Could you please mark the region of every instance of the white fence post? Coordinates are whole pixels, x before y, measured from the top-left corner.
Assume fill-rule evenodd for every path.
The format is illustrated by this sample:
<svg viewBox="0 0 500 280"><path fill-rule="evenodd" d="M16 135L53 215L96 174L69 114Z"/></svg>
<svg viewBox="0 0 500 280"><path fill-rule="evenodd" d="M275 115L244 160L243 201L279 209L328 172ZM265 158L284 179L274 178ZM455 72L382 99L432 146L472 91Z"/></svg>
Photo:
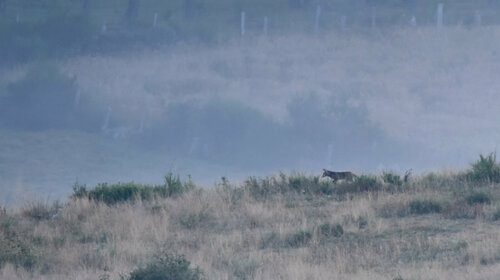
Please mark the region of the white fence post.
<svg viewBox="0 0 500 280"><path fill-rule="evenodd" d="M268 17L266 16L265 18L264 16L263 32L263 33L266 37L268 34Z"/></svg>
<svg viewBox="0 0 500 280"><path fill-rule="evenodd" d="M415 27L417 26L417 20L415 16L413 15L410 20L409 22L410 26Z"/></svg>
<svg viewBox="0 0 500 280"><path fill-rule="evenodd" d="M139 128L139 133L142 134L144 129L144 116L141 120Z"/></svg>
<svg viewBox="0 0 500 280"><path fill-rule="evenodd" d="M340 19L340 25L341 31L345 31L347 23L347 17L344 15L342 15Z"/></svg>
<svg viewBox="0 0 500 280"><path fill-rule="evenodd" d="M317 5L315 19L314 31L316 34L319 30L319 23L321 11L321 6L319 5Z"/></svg>
<svg viewBox="0 0 500 280"><path fill-rule="evenodd" d="M78 89L75 94L74 101L74 109L77 109L78 108L80 103L81 89Z"/></svg>
<svg viewBox="0 0 500 280"><path fill-rule="evenodd" d="M154 14L153 24L153 28L155 28L157 24L158 13L156 11Z"/></svg>
<svg viewBox="0 0 500 280"><path fill-rule="evenodd" d="M444 5L443 3L439 3L438 5L437 12L437 28L442 28L443 24L443 15Z"/></svg>
<svg viewBox="0 0 500 280"><path fill-rule="evenodd" d="M482 17L478 9L477 11L476 9L475 14L475 25L477 26L481 26L482 24Z"/></svg>
<svg viewBox="0 0 500 280"><path fill-rule="evenodd" d="M102 24L101 29L101 33L106 33L107 31L107 24L105 20Z"/></svg>
<svg viewBox="0 0 500 280"><path fill-rule="evenodd" d="M244 36L246 31L245 28L245 12L243 12L245 11L241 12L241 31L240 29L241 33L241 36Z"/></svg>
<svg viewBox="0 0 500 280"><path fill-rule="evenodd" d="M107 132L111 115L112 113L112 108L109 106L108 106L105 118L101 127L101 131L106 132Z"/></svg>

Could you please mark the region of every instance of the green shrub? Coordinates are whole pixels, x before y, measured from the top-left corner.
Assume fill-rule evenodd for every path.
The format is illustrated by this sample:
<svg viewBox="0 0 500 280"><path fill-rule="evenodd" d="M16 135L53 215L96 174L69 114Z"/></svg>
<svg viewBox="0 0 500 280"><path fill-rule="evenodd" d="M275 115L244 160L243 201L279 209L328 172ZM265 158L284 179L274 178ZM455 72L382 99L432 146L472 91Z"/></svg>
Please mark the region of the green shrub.
<svg viewBox="0 0 500 280"><path fill-rule="evenodd" d="M365 192L376 191L382 190L383 186L381 182L377 178L376 176L370 175L361 175L353 182L343 182L339 184L335 187L336 192L340 194L351 193Z"/></svg>
<svg viewBox="0 0 500 280"><path fill-rule="evenodd" d="M180 195L195 188L194 184L189 177L188 182L182 182L179 177L169 173L165 178L165 184L154 186L144 185L132 182L128 183L120 183L108 185L107 183L98 184L94 189L87 190L85 186L75 184L73 187L73 193L72 198L86 198L97 201L103 202L109 205L129 201L133 201L137 199L145 200L149 200L155 197L175 197Z"/></svg>
<svg viewBox="0 0 500 280"><path fill-rule="evenodd" d="M206 209L204 209L197 213L193 213L182 215L179 220L181 225L188 229L193 229L208 225L210 225L212 216L207 213Z"/></svg>
<svg viewBox="0 0 500 280"><path fill-rule="evenodd" d="M281 246L282 245L282 241L277 233L273 232L271 232L271 233L263 237L261 241L260 247L261 249L272 248L277 248Z"/></svg>
<svg viewBox="0 0 500 280"><path fill-rule="evenodd" d="M466 200L469 205L478 204L489 204L491 201L489 196L490 195L484 192L473 192L466 197Z"/></svg>
<svg viewBox="0 0 500 280"><path fill-rule="evenodd" d="M311 231L299 231L299 232L292 234L288 235L285 240L285 244L290 247L296 248L305 246L308 244L312 237L312 235Z"/></svg>
<svg viewBox="0 0 500 280"><path fill-rule="evenodd" d="M131 182L132 183L120 183L109 185L107 183L103 183L99 184L93 189L88 192L88 198L92 200L99 201L103 202L109 205L136 199L136 198L140 198L145 199L150 198L146 195L151 194L151 189L135 183Z"/></svg>
<svg viewBox="0 0 500 280"><path fill-rule="evenodd" d="M50 205L41 202L35 203L34 203L25 208L23 212L23 215L32 219L40 221L41 220L48 220L54 218L59 212L62 209L63 205L57 201Z"/></svg>
<svg viewBox="0 0 500 280"><path fill-rule="evenodd" d="M73 193L71 197L74 198L81 198L88 197L88 191L86 187L86 185L81 185L77 183L79 182L75 182L75 183L72 188L73 188Z"/></svg>
<svg viewBox="0 0 500 280"><path fill-rule="evenodd" d="M152 262L144 267L134 270L130 275L129 280L195 280L202 279L202 271L198 268L190 268L190 262L181 256L174 256L166 254L166 255L158 257Z"/></svg>
<svg viewBox="0 0 500 280"><path fill-rule="evenodd" d="M456 245L454 249L457 251L468 249L466 248L470 245L466 242L468 241L463 240L459 240Z"/></svg>
<svg viewBox="0 0 500 280"><path fill-rule="evenodd" d="M422 214L439 213L442 211L443 207L442 208L442 203L438 201L427 199L415 199L409 202L410 213L415 214Z"/></svg>
<svg viewBox="0 0 500 280"><path fill-rule="evenodd" d="M32 269L36 265L38 258L35 252L35 248L30 244L29 240L21 235L18 228L18 220L12 217L7 217L0 219L0 268L6 263L11 263L17 266L23 267L26 269Z"/></svg>
<svg viewBox="0 0 500 280"><path fill-rule="evenodd" d="M402 186L403 182L400 176L400 175L388 171L384 171L382 174L382 178L385 183L390 184L397 186Z"/></svg>
<svg viewBox="0 0 500 280"><path fill-rule="evenodd" d="M327 181L320 181L319 176L307 176L300 174L293 174L289 176L283 173L279 173L279 178L273 177L269 177L261 179L254 177L250 177L244 182L243 187L246 190L255 198L264 198L278 194L290 193L301 194L322 194L329 195L334 192L334 184Z"/></svg>
<svg viewBox="0 0 500 280"><path fill-rule="evenodd" d="M496 153L491 153L486 157L481 154L479 160L472 164L472 170L468 171L468 176L471 180L478 181L486 181L498 183L500 182L500 165L496 161Z"/></svg>
<svg viewBox="0 0 500 280"><path fill-rule="evenodd" d="M320 225L318 229L320 234L325 237L339 237L343 235L344 234L344 230L342 226L343 225L338 224L334 225L327 223Z"/></svg>
<svg viewBox="0 0 500 280"><path fill-rule="evenodd" d="M255 279L255 272L259 267L259 262L253 259L249 258L249 256L240 256L242 257L233 258L231 261L231 268L232 272L235 277L235 279Z"/></svg>
<svg viewBox="0 0 500 280"><path fill-rule="evenodd" d="M360 216L357 221L359 229L363 229L364 228L368 225L368 219L366 217L362 216Z"/></svg>
<svg viewBox="0 0 500 280"><path fill-rule="evenodd" d="M170 197L180 195L185 192L194 189L195 187L194 183L192 181L190 176L188 176L188 181L184 182L181 181L179 175L175 175L171 172L169 172L165 178L164 188L167 192L162 195ZM163 190L161 186L157 189L159 190Z"/></svg>

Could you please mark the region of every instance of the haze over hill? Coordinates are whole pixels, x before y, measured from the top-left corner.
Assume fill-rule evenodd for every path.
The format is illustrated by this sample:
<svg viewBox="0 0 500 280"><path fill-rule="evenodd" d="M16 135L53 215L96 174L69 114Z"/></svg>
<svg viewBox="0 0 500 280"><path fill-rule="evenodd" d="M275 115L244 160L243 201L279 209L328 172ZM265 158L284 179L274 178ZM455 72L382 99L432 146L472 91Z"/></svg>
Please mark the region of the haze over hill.
<svg viewBox="0 0 500 280"><path fill-rule="evenodd" d="M51 199L65 198L75 181L90 185L105 181L138 181L146 183L159 183L167 172L172 171L185 177L190 173L196 182L209 187L222 176L241 179L249 175L260 175L290 170L317 173L323 168L364 172L377 172L383 169L425 171L437 168L465 168L479 154L495 150L500 140L499 83L500 58L497 48L500 32L491 9L483 8L483 21L490 20L491 25L475 26L469 22L474 13L463 13L450 3L446 3L445 26L438 29L432 23L436 4L418 8L385 4L377 10L380 16L374 29L362 27L370 24L370 8L342 7L349 20L343 30L335 4L323 6L318 31L312 35L316 5L300 0L303 6L280 10L273 6L275 17L270 16L269 35L263 36L260 25L260 16L268 7L263 4L251 11L249 3L221 11L221 21L211 21L219 34L201 22L215 17L210 5L191 22L184 19L179 7L163 7L158 22L156 29L151 27L151 7L162 3L143 4L135 23L117 24L127 5L123 2L119 12L95 3L89 17L76 17L70 12L48 17L39 30L27 23L2 23L6 43L2 48L4 62L0 70L0 203L26 197L26 193ZM242 38L238 33L241 7L248 10L247 34ZM11 15L16 11L34 11L30 5L20 8L12 1L7 1L1 13ZM408 25L409 14L397 12L398 18L388 17L394 9L414 12L420 20L417 27ZM59 27L62 38L71 33L73 45L51 33ZM293 23L304 28L294 30ZM104 15L111 19L103 24Z"/></svg>

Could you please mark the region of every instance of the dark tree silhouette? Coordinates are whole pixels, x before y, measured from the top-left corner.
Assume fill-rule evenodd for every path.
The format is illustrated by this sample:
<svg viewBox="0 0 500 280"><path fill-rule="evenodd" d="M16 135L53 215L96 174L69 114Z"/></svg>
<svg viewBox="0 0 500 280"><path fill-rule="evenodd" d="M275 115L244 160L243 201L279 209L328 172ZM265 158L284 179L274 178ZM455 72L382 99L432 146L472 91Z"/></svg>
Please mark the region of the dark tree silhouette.
<svg viewBox="0 0 500 280"><path fill-rule="evenodd" d="M192 18L198 15L199 15L200 11L201 11L201 7L200 3L196 0L185 0L184 3L184 12L185 18Z"/></svg>
<svg viewBox="0 0 500 280"><path fill-rule="evenodd" d="M295 9L302 9L311 1L309 0L289 0L289 7Z"/></svg>
<svg viewBox="0 0 500 280"><path fill-rule="evenodd" d="M84 14L88 14L90 11L90 0L83 0L82 7L82 11Z"/></svg>
<svg viewBox="0 0 500 280"><path fill-rule="evenodd" d="M137 19L139 7L139 0L129 0L125 16L126 20L130 23L132 23L136 21Z"/></svg>

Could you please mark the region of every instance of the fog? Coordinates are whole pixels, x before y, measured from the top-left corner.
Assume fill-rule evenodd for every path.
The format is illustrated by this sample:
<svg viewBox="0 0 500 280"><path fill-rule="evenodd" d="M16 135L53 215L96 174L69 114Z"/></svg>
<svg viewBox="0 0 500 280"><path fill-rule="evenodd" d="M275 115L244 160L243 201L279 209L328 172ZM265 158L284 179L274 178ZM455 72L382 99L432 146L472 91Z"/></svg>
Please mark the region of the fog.
<svg viewBox="0 0 500 280"><path fill-rule="evenodd" d="M350 170L356 173L378 173L385 169L402 173L410 168L416 173L465 169L481 154L494 152L500 142L500 81L497 74L500 70L500 30L495 17L483 8L483 17L478 20L474 7L446 4L443 25L435 24L436 3L429 4L429 9L412 2L404 7L397 1L381 1L376 11L362 17L370 2L356 1L356 5L341 4L344 14L338 13L334 4L314 4L310 1L277 1L287 8L269 19L264 31L256 11L247 14L244 28L238 11L246 7L242 4L223 13L235 13L223 28L210 16L205 15L204 33L215 34L208 39L195 32L192 38L171 35L170 22L176 20L175 13L183 13L186 18L198 16L197 8L169 8L173 15L168 20L163 13L145 28L145 14L152 15L152 2L141 2L138 27L127 26L135 35L116 31L123 20L102 23L104 11L83 1L91 16L89 26L98 31L80 43L56 43L63 54L52 51L49 43L41 55L27 55L29 48L1 49L4 61L0 66L0 204L10 204L37 199L67 199L75 182L91 187L100 182L134 182L159 184L170 171L205 187L211 187L223 177L236 182L251 176L263 176L280 172L296 172L319 175L322 168L334 170ZM9 15L38 8L25 3L19 8L14 2L0 1L0 12ZM0 35L18 41L14 35L20 23L1 21ZM133 17L126 1L122 1L126 17ZM307 15L290 22L289 13ZM25 34L28 38L45 29L35 30ZM208 23L212 23L221 30L213 31ZM158 38L150 42L150 35Z"/></svg>

